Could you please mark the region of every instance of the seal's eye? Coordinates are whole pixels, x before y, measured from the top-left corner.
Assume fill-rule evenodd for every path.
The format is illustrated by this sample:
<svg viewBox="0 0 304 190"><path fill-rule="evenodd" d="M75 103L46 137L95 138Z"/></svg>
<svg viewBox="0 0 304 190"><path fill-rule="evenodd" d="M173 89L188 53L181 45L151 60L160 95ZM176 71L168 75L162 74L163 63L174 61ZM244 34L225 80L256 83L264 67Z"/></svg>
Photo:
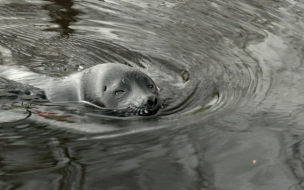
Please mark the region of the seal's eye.
<svg viewBox="0 0 304 190"><path fill-rule="evenodd" d="M116 92L115 90L115 95L118 96L122 95L124 92L123 90L117 90Z"/></svg>
<svg viewBox="0 0 304 190"><path fill-rule="evenodd" d="M154 89L154 85L150 84L149 86L148 84L148 88L152 89L153 87Z"/></svg>
<svg viewBox="0 0 304 190"><path fill-rule="evenodd" d="M104 91L108 90L107 89L107 86L104 86Z"/></svg>

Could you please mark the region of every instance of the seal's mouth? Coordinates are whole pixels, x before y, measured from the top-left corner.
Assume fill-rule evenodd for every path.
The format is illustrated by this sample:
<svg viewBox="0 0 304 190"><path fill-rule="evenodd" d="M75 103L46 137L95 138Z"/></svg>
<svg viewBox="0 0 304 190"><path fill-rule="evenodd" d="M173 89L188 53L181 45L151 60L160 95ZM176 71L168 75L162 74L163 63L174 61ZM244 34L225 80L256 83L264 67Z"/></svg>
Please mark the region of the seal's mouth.
<svg viewBox="0 0 304 190"><path fill-rule="evenodd" d="M142 107L138 108L130 107L127 108L126 113L127 116L151 116L157 114L158 112L161 108L161 106L157 106L157 107L150 108Z"/></svg>
<svg viewBox="0 0 304 190"><path fill-rule="evenodd" d="M160 110L165 108L168 104L166 100L165 99L161 101L160 101L154 105L145 105L140 107L132 105L129 105L127 109L123 110L125 111L125 116L152 116L158 114Z"/></svg>

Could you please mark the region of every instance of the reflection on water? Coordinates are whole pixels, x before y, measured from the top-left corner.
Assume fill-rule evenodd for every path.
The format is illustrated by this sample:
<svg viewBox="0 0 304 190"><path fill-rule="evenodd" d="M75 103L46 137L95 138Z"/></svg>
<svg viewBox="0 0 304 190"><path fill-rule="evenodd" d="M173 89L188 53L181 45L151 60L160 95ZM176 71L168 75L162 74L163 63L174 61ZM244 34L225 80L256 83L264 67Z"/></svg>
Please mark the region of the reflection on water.
<svg viewBox="0 0 304 190"><path fill-rule="evenodd" d="M92 0L72 1L43 0L31 1L27 0L15 1L0 0L0 71L14 78L6 66L20 71L18 82L42 85L53 77L62 77L100 63L115 62L132 66L148 74L159 85L161 97L168 101L168 105L158 116L150 118L115 118L100 114L91 115L83 111L79 105L54 105L44 101L43 92L33 87L4 79L0 80L1 111L0 116L0 174L0 189L108 189L112 190L157 189L171 190L182 189L266 189L303 189L303 107L304 98L303 57L303 16L304 4L297 1L205 1L146 0L120 1L116 0L96 1Z"/></svg>
<svg viewBox="0 0 304 190"><path fill-rule="evenodd" d="M53 28L49 30L51 31L55 31L59 32L62 36L67 36L71 35L74 31L74 30L70 28L70 24L75 22L77 21L77 17L81 12L78 10L73 8L74 2L69 0L63 0L65 1L59 0L46 0L46 1L52 2L41 7L49 12L48 14L49 16L52 20L51 22L57 24L58 26L57 28Z"/></svg>

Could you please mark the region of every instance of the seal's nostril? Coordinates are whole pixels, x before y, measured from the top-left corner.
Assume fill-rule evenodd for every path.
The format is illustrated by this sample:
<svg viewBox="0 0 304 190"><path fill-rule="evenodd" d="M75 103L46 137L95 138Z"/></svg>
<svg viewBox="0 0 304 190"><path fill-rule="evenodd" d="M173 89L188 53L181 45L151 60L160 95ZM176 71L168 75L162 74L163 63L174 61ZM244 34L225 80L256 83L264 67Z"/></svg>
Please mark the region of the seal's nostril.
<svg viewBox="0 0 304 190"><path fill-rule="evenodd" d="M156 97L154 100L154 105L157 105L158 103L158 99Z"/></svg>
<svg viewBox="0 0 304 190"><path fill-rule="evenodd" d="M154 104L152 100L148 100L147 102L148 106L151 106L151 108Z"/></svg>

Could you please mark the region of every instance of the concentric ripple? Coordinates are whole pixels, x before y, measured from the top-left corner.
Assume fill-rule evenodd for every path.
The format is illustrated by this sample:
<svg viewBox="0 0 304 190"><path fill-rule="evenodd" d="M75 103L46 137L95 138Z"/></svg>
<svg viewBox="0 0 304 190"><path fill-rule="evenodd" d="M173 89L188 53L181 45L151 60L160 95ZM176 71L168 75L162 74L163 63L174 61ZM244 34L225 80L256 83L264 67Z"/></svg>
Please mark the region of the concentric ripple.
<svg viewBox="0 0 304 190"><path fill-rule="evenodd" d="M34 72L55 77L59 77L67 75L100 63L115 62L126 64L139 69L151 76L159 86L162 97L168 104L157 116L162 123L184 120L190 120L195 123L200 122L209 115L218 112L244 106L251 100L265 98L269 85L261 80L271 80L271 73L265 73L256 58L251 55L250 50L246 45L265 38L265 33L257 32L257 28L253 25L232 22L231 17L243 15L244 20L254 18L249 12L245 12L240 9L229 11L220 12L220 5L205 2L206 7L200 7L201 14L196 14L197 11L178 13L186 7L185 3L146 3L137 4L120 1L103 2L87 1L75 2L67 4L50 1L36 4L25 4L21 6L28 6L27 22L24 22L24 17L27 13L21 12L19 4L12 3L2 5L2 23L10 22L2 26L0 41L4 58L5 51L10 52L11 59L3 59L3 64L25 66ZM196 10L196 2L191 2L190 7ZM12 12L20 13L16 17L12 18ZM68 16L64 17L68 12L74 12ZM32 10L44 9L44 12ZM265 92L264 96L261 92Z"/></svg>
<svg viewBox="0 0 304 190"><path fill-rule="evenodd" d="M236 109L246 112L255 110L265 100L274 84L273 73L268 63L272 56L267 60L260 60L260 50L264 48L260 43L269 44L280 39L269 32L259 29L263 24L269 28L280 20L274 19L268 22L266 15L263 21L263 14L257 8L240 2L236 4L224 4L212 2L203 2L203 7L199 1L185 2L146 2L106 1L77 1L65 3L50 0L33 4L29 3L6 3L2 5L0 39L3 60L3 64L25 66L34 72L54 77L61 77L84 69L100 63L113 62L130 65L143 71L153 78L160 88L162 98L166 101L167 105L157 116L160 120L160 126L167 122L190 120L194 123L199 123L209 116Z"/></svg>

